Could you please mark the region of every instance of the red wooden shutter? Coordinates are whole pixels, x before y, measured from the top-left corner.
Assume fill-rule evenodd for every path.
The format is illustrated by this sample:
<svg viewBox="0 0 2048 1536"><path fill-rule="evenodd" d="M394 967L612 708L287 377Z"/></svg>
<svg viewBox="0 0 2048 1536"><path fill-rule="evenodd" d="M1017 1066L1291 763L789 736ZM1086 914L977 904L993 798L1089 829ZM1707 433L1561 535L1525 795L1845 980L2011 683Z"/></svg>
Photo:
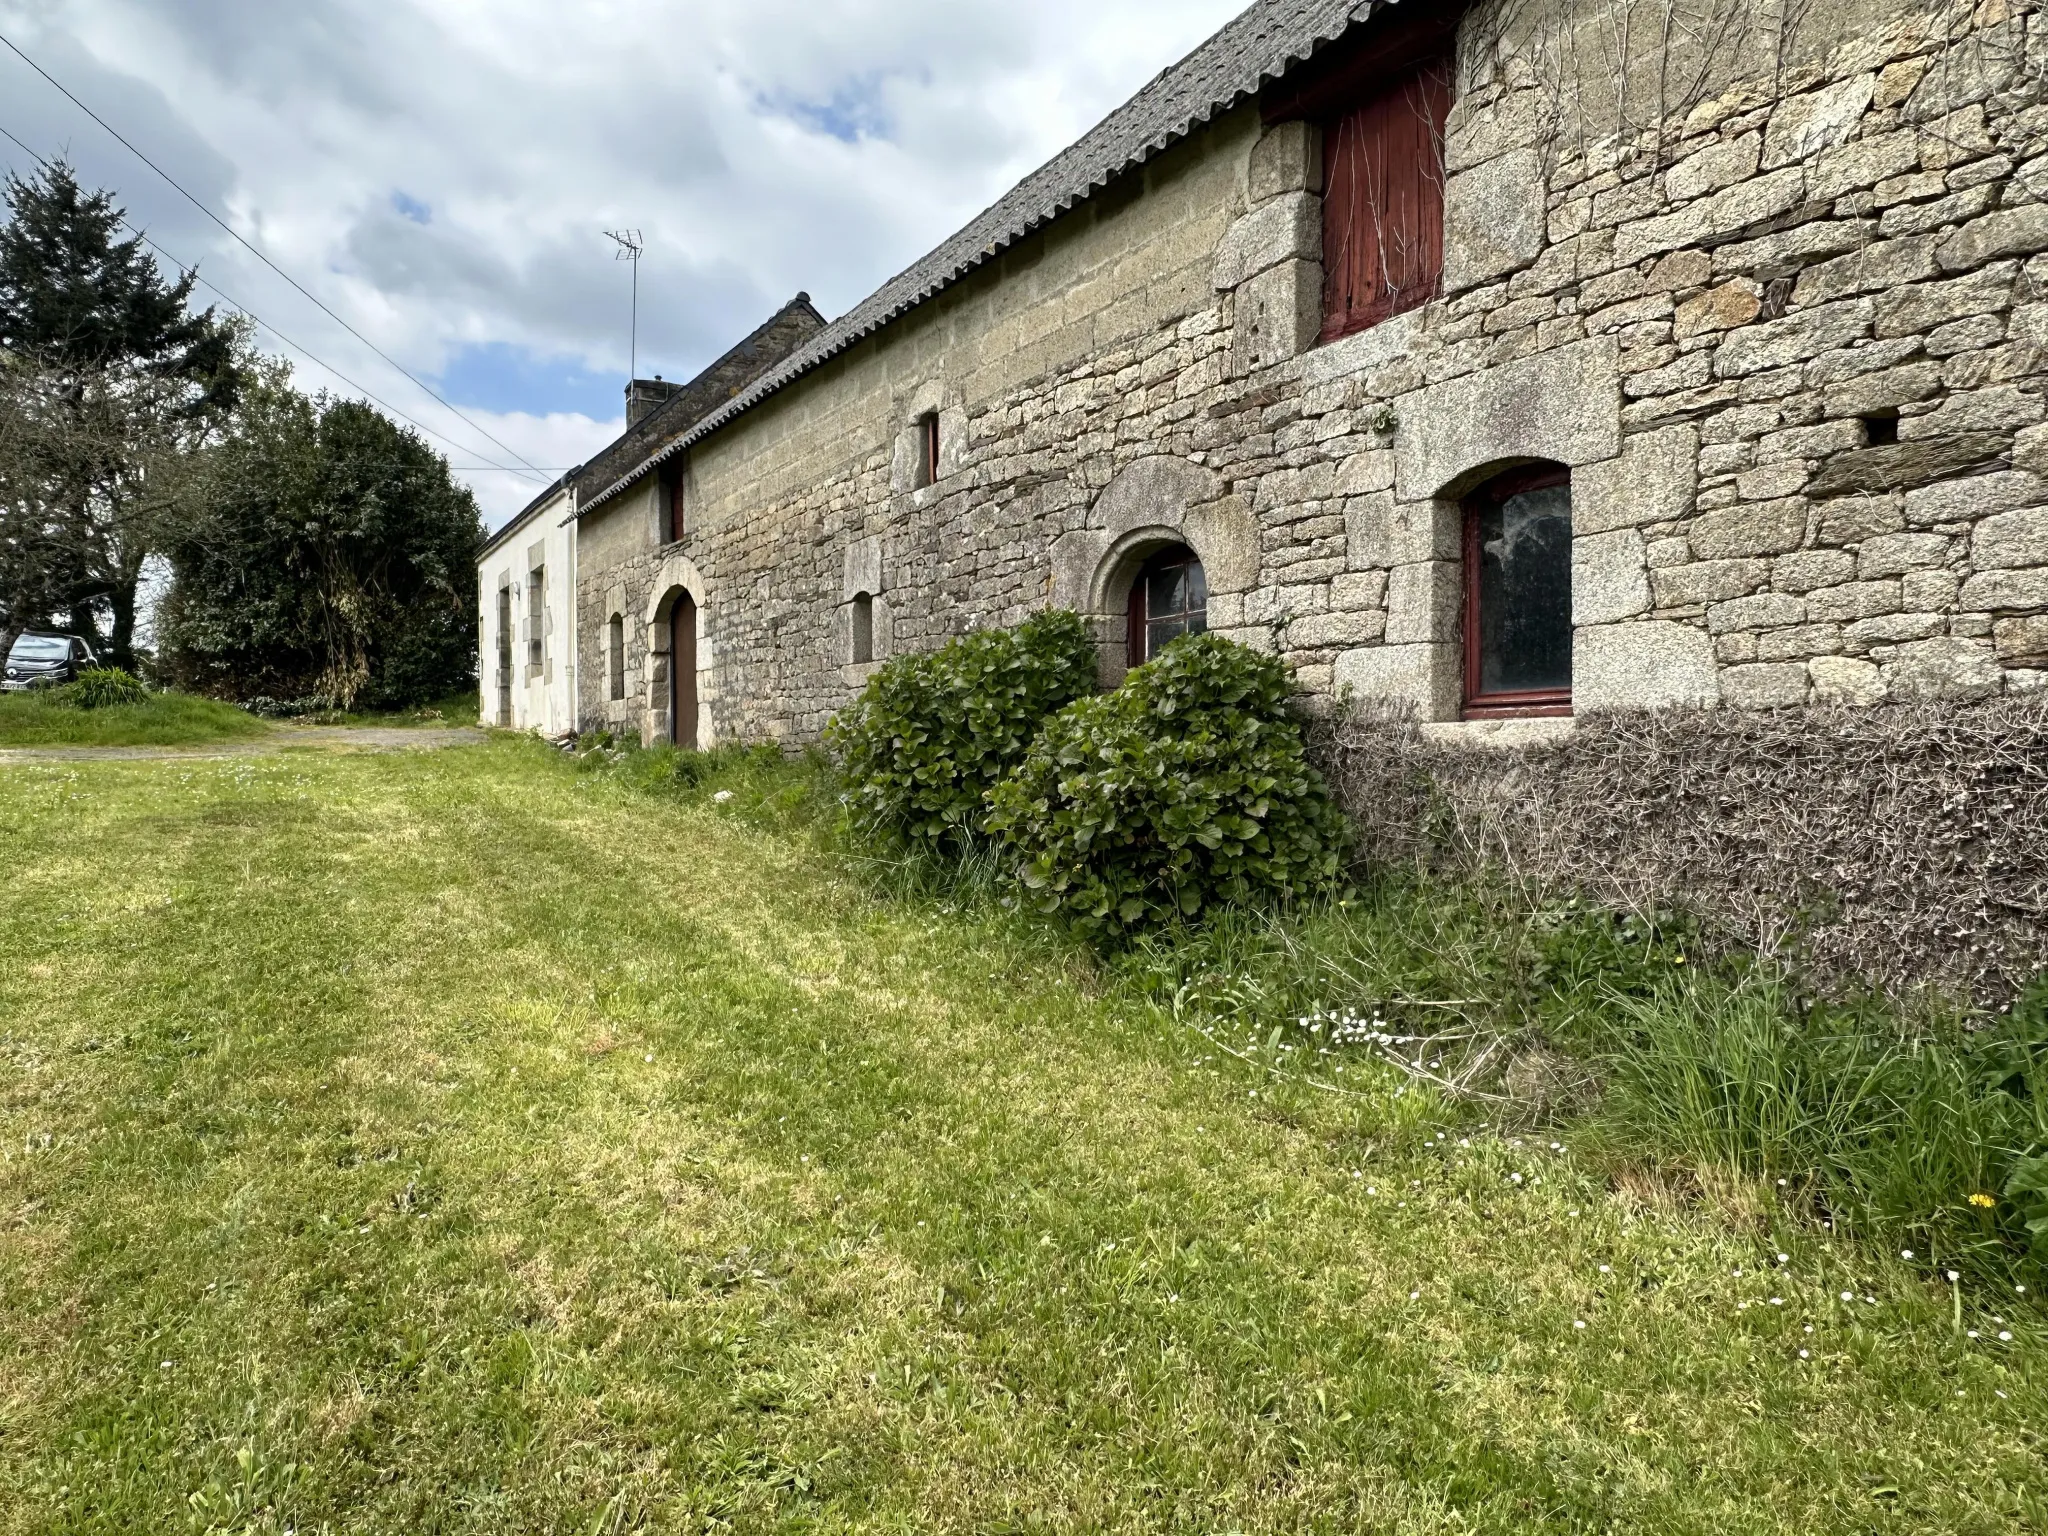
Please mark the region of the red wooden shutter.
<svg viewBox="0 0 2048 1536"><path fill-rule="evenodd" d="M1439 58L1377 92L1362 105L1335 120L1326 130L1325 253L1326 282L1324 340L1333 340L1427 302L1439 289L1443 266L1444 132L1452 100L1452 63Z"/></svg>

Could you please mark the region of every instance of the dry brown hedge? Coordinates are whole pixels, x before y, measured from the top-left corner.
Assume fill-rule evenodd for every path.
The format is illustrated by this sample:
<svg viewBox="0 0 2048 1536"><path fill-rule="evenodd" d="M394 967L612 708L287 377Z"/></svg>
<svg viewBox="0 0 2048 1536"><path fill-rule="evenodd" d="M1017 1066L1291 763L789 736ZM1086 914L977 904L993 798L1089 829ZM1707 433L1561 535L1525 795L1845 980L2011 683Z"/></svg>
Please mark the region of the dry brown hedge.
<svg viewBox="0 0 2048 1536"><path fill-rule="evenodd" d="M1726 710L1595 716L1557 743L1490 750L1429 740L1412 721L1355 707L1318 722L1317 758L1358 825L1363 859L1454 874L1503 872L1546 893L1570 892L1636 911L1678 905L1758 949L1794 948L1816 976L1838 984L1874 983L1896 992L1930 984L1993 1003L2008 998L2048 966L2048 698L2028 696L1975 705L1746 712Z"/></svg>

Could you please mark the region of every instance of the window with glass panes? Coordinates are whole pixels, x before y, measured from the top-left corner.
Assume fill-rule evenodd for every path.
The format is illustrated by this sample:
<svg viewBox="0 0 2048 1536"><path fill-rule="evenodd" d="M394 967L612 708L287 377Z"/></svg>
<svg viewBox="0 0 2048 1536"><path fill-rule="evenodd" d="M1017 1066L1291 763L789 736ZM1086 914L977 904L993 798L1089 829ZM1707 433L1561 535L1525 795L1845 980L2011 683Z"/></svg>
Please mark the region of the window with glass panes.
<svg viewBox="0 0 2048 1536"><path fill-rule="evenodd" d="M1515 472L1492 481L1468 499L1465 515L1465 711L1469 716L1570 713L1573 651L1571 572L1572 520L1569 471L1550 466Z"/></svg>
<svg viewBox="0 0 2048 1536"><path fill-rule="evenodd" d="M1183 635L1206 632L1207 587L1204 569L1192 550L1177 545L1150 557L1133 582L1129 611L1128 645L1130 665L1138 666L1155 657L1164 646Z"/></svg>

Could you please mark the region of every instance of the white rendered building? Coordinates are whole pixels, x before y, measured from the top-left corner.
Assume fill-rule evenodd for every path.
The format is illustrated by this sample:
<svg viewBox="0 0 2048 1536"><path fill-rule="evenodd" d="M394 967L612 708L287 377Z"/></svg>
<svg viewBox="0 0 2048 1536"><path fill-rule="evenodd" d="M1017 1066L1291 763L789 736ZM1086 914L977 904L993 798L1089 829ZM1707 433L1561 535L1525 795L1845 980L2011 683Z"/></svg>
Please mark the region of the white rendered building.
<svg viewBox="0 0 2048 1536"><path fill-rule="evenodd" d="M565 476L490 539L479 561L481 721L485 726L531 731L552 738L577 730L576 547L573 492Z"/></svg>

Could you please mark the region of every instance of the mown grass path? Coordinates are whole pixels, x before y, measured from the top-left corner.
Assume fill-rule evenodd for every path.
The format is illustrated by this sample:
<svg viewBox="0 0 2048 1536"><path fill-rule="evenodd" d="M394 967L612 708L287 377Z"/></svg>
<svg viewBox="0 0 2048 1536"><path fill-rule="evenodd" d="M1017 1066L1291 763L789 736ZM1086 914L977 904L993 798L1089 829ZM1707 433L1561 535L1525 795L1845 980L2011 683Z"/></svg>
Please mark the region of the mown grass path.
<svg viewBox="0 0 2048 1536"><path fill-rule="evenodd" d="M1967 1297L1973 1341L1952 1327L1952 1298L1824 1234L1616 1193L1546 1145L1467 1136L1378 1078L1355 1100L1275 1084L1104 988L1056 944L869 895L809 849L724 809L635 798L523 743L426 754L19 767L0 777L0 958L0 1532L1160 1531L1591 1532L2031 1531L2048 1526L2040 1314Z"/></svg>

